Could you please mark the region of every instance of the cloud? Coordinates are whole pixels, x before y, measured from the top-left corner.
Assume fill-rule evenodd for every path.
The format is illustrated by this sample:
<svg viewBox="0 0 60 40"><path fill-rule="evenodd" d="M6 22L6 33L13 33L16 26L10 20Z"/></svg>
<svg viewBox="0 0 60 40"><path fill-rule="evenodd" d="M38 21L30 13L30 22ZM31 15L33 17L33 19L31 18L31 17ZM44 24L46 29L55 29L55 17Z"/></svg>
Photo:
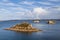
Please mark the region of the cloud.
<svg viewBox="0 0 60 40"><path fill-rule="evenodd" d="M23 7L13 7L6 9L2 8L0 9L0 13L3 13L1 14L0 15L1 16L0 19L3 20L8 20L21 19L28 19L32 18L32 14L30 10L22 8ZM8 9L9 9L9 10L8 11Z"/></svg>
<svg viewBox="0 0 60 40"><path fill-rule="evenodd" d="M34 8L33 11L33 12L39 14L44 15L49 12L47 10L40 7L36 7L38 8Z"/></svg>
<svg viewBox="0 0 60 40"><path fill-rule="evenodd" d="M1 0L4 2L9 2L9 0Z"/></svg>
<svg viewBox="0 0 60 40"><path fill-rule="evenodd" d="M47 18L48 16L48 19L60 19L59 17L60 13L60 7L50 7L52 8L48 8L49 13L48 14L46 17Z"/></svg>
<svg viewBox="0 0 60 40"><path fill-rule="evenodd" d="M38 18L38 19L51 19L51 18L56 18L56 19L59 19L60 16L60 6L58 5L58 6L56 6L52 3L50 1L47 2L47 1L46 2L39 1L39 2L34 1L32 2L32 1L21 1L21 2L15 3L8 0L8 1L7 0L4 0L4 2L0 2L0 18L1 20L13 20L13 19L35 19ZM41 6L42 4L46 6ZM41 4L40 6L39 4ZM39 4L36 3L39 3ZM52 7L51 7L52 4ZM29 5L27 6L27 5ZM47 5L47 6L46 5Z"/></svg>
<svg viewBox="0 0 60 40"><path fill-rule="evenodd" d="M60 0L48 0L54 2L59 2Z"/></svg>
<svg viewBox="0 0 60 40"><path fill-rule="evenodd" d="M10 2L0 2L0 5L3 6L11 6L9 7L16 6L20 6L20 5Z"/></svg>
<svg viewBox="0 0 60 40"><path fill-rule="evenodd" d="M39 7L35 7L35 9L34 7L32 11L28 11L26 14L26 18L28 19L40 19L41 17L39 16L42 16L43 19L43 16L46 16L48 12L46 9ZM29 18L27 18L27 17L28 17Z"/></svg>
<svg viewBox="0 0 60 40"><path fill-rule="evenodd" d="M51 18L59 18L59 16L60 14L59 13L56 13L57 12L57 9L59 9L59 8L56 9L56 8L50 8L47 10L48 9L42 8L42 7L36 7L36 8L33 8L33 11L27 9L25 9L21 7L11 7L11 8L9 8L9 10L8 9L2 9L2 8L0 9L0 13L2 13L2 14L0 14L1 17L0 18L1 20L14 20L14 19L47 19L48 18L48 19L51 19ZM3 15L3 14L5 14ZM56 10L56 11L55 10ZM55 11L55 12L54 12Z"/></svg>
<svg viewBox="0 0 60 40"><path fill-rule="evenodd" d="M48 2L37 2L44 5L54 5L52 3Z"/></svg>
<svg viewBox="0 0 60 40"><path fill-rule="evenodd" d="M18 4L20 4L31 5L35 2L33 2L23 1Z"/></svg>
<svg viewBox="0 0 60 40"><path fill-rule="evenodd" d="M60 7L53 7L49 8L50 13L51 12L58 13L60 12Z"/></svg>
<svg viewBox="0 0 60 40"><path fill-rule="evenodd" d="M60 11L60 7L56 8L49 8L47 9L45 8L38 7L33 9L33 13L32 13L34 17L34 18L43 19L59 19Z"/></svg>
<svg viewBox="0 0 60 40"><path fill-rule="evenodd" d="M60 7L54 7L54 10L60 11Z"/></svg>

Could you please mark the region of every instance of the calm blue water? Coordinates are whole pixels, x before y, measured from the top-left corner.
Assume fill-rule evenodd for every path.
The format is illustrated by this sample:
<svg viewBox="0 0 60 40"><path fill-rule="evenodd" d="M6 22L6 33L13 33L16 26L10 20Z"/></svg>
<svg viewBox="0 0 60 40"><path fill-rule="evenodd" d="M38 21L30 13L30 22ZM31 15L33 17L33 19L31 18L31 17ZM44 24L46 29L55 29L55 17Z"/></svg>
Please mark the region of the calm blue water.
<svg viewBox="0 0 60 40"><path fill-rule="evenodd" d="M35 27L44 31L39 32L27 33L16 32L7 30L3 30L6 28L8 28L14 25L25 21L3 21L1 22L0 23L0 40L60 40L60 21L56 21L56 24L52 25L51 24L47 24L46 21L40 21L40 23L35 23L32 21L26 21L32 24L34 28Z"/></svg>

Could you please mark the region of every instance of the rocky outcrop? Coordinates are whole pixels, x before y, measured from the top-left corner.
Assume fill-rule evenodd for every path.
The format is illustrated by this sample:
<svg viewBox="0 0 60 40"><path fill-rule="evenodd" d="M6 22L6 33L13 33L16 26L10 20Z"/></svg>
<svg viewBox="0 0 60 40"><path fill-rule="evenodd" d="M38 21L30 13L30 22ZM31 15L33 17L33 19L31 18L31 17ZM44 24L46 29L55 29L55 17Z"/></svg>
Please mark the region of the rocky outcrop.
<svg viewBox="0 0 60 40"><path fill-rule="evenodd" d="M34 23L39 23L41 21L39 19L35 19L34 21L33 19Z"/></svg>
<svg viewBox="0 0 60 40"><path fill-rule="evenodd" d="M9 30L22 32L35 32L42 31L36 28L33 28L31 24L24 22L25 23L18 24L12 27L4 29L7 30Z"/></svg>
<svg viewBox="0 0 60 40"><path fill-rule="evenodd" d="M47 22L49 23L47 24L55 24L55 21L51 20Z"/></svg>

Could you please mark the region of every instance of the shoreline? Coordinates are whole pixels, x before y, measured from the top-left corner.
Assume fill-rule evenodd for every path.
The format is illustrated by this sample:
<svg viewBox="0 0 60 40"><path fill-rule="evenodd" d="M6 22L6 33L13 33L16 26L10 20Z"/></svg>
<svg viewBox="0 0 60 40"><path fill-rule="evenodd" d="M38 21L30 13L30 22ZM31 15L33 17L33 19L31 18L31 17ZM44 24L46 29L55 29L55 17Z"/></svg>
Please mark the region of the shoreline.
<svg viewBox="0 0 60 40"><path fill-rule="evenodd" d="M32 30L21 29L17 29L11 28L7 28L3 30L5 30L15 31L22 32L38 32L43 30L34 29L36 30L30 29Z"/></svg>

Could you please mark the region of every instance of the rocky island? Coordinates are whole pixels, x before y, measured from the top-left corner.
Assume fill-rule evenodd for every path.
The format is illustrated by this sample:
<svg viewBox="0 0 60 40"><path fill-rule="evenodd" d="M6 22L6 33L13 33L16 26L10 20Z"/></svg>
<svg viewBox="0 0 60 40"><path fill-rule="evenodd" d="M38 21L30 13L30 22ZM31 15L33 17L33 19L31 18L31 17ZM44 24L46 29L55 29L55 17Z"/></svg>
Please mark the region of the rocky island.
<svg viewBox="0 0 60 40"><path fill-rule="evenodd" d="M49 19L48 24L55 24L55 21L54 20L50 20Z"/></svg>
<svg viewBox="0 0 60 40"><path fill-rule="evenodd" d="M39 23L41 21L39 19L35 19L34 21L33 19L34 23Z"/></svg>
<svg viewBox="0 0 60 40"><path fill-rule="evenodd" d="M42 31L36 28L33 28L32 25L26 22L22 22L24 23L16 24L15 26L8 28L4 29L7 30L9 30L21 32L35 32Z"/></svg>

